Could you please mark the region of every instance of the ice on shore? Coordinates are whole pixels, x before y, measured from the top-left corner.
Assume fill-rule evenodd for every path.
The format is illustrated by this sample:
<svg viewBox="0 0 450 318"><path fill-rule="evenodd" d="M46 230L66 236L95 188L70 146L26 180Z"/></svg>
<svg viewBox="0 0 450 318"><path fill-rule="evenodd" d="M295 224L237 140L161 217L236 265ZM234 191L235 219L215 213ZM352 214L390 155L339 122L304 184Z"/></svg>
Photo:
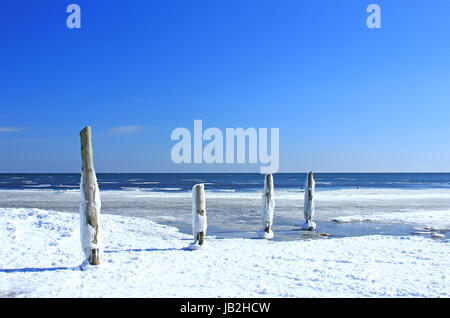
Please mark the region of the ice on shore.
<svg viewBox="0 0 450 318"><path fill-rule="evenodd" d="M391 213L379 213L359 215L340 216L332 219L332 221L339 223L362 222L399 223L406 223L426 226L434 229L435 230L450 230L450 210L438 210L436 211L423 211L419 213L415 212Z"/></svg>
<svg viewBox="0 0 450 318"><path fill-rule="evenodd" d="M203 251L189 251L187 247L192 237L181 233L175 228L158 224L146 219L103 214L102 220L104 252L99 266L89 266L82 272L80 266L84 257L79 244L79 215L35 209L0 208L0 294L12 297L381 297L450 297L450 247L448 239L435 240L420 236L370 236L281 242L245 239L217 239L208 236L208 249Z"/></svg>
<svg viewBox="0 0 450 318"><path fill-rule="evenodd" d="M327 231L336 236L350 236L359 235L358 231L363 230L364 234L376 234L379 228L386 230L383 234L402 235L410 233L409 229L418 226L418 222L426 226L442 229L449 228L450 189L374 189L319 190L315 192L316 212L314 220L319 226L319 231ZM184 233L191 233L192 219L192 192L122 191L113 191L102 191L102 215L111 214L145 218L158 223L176 227ZM225 238L256 236L256 230L261 228L261 192L237 192L233 193L211 192L206 190L208 221L211 225L207 234ZM0 190L1 208L35 208L73 213L77 211L80 201L79 190ZM296 234L292 229L299 229L304 220L303 215L303 192L291 190L277 189L275 194L277 206L274 217L275 240L294 239ZM333 224L333 219L351 224ZM365 220L372 220L373 222L360 223Z"/></svg>

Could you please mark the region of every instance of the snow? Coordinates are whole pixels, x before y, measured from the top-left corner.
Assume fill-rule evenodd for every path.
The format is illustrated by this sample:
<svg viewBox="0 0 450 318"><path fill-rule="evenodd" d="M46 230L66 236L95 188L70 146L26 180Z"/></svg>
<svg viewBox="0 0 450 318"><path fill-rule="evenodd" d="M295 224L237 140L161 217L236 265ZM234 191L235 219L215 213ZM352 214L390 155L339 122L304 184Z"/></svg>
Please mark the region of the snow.
<svg viewBox="0 0 450 318"><path fill-rule="evenodd" d="M358 222L372 222L395 223L406 223L421 226L431 227L435 230L450 230L450 210L431 210L427 211L423 211L419 213L415 212L387 213L382 213L359 215L340 216L332 219L335 222L341 223Z"/></svg>
<svg viewBox="0 0 450 318"><path fill-rule="evenodd" d="M0 295L16 297L381 297L450 297L450 247L448 239L433 239L420 236L368 236L292 241L275 241L244 239L217 239L207 236L208 250L190 251L186 248L192 236L180 233L176 228L160 225L147 219L104 214L102 218L103 242L103 252L100 266L86 266L85 271L79 270L84 257L79 244L79 215L28 208L0 208Z"/></svg>
<svg viewBox="0 0 450 318"><path fill-rule="evenodd" d="M257 231L258 238L259 237L261 239L265 239L270 240L274 238L274 232L270 229L269 228L269 232L265 232L264 228L262 228Z"/></svg>
<svg viewBox="0 0 450 318"><path fill-rule="evenodd" d="M189 250L201 250L206 249L208 248L208 244L205 240L200 246L199 241L195 241L195 242L190 243L188 247Z"/></svg>
<svg viewBox="0 0 450 318"><path fill-rule="evenodd" d="M307 221L301 225L302 230L315 230L317 226L315 222L311 221L307 220L309 221Z"/></svg>

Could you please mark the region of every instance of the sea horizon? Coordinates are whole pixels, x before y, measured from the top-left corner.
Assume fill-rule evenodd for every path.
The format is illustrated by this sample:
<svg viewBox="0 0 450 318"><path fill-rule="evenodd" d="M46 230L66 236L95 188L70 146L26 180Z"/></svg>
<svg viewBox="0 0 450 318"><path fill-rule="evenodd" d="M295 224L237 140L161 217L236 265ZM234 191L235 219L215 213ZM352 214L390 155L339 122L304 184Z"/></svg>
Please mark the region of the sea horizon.
<svg viewBox="0 0 450 318"><path fill-rule="evenodd" d="M261 190L264 184L264 176L258 173L116 173L96 173L100 191L113 190L134 190L172 192L183 192L190 191L195 184L204 183L206 190L215 191L249 192ZM338 189L390 188L405 189L450 188L450 173L314 173L317 190ZM0 173L0 189L25 189L72 190L79 187L81 173ZM274 175L275 190L302 190L307 173L278 173Z"/></svg>

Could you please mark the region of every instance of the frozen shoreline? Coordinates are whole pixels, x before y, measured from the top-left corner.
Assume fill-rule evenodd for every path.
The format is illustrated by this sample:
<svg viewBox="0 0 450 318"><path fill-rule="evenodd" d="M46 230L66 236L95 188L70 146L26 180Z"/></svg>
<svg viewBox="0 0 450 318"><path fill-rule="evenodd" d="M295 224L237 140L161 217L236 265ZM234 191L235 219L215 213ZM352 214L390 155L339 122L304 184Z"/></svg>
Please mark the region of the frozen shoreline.
<svg viewBox="0 0 450 318"><path fill-rule="evenodd" d="M246 239L217 239L207 236L208 249L203 251L189 251L185 249L191 241L191 236L180 233L176 228L158 224L146 219L102 214L101 219L104 234L104 251L101 256L102 264L82 272L79 268L83 258L79 241L79 215L35 209L0 208L0 241L2 245L0 252L0 295L18 297L450 297L450 247L448 239L434 240L418 236L369 236L284 242Z"/></svg>
<svg viewBox="0 0 450 318"><path fill-rule="evenodd" d="M316 192L316 212L314 220L319 226L317 231L330 233L335 237L342 237L364 235L408 235L415 231L418 223L448 232L450 228L450 189L409 190L401 189L348 189L346 190L325 190ZM183 233L191 234L191 216L192 194L188 192L179 192L123 191L101 191L102 215L111 214L129 217L139 217L165 225L176 227ZM253 238L260 227L261 192L222 193L206 191L206 207L208 214L209 234L222 238ZM37 208L45 210L79 213L80 190L0 190L1 208ZM274 213L274 222L275 240L293 240L304 239L304 235L297 235L303 221L303 193L280 190L275 190L276 207ZM339 223L331 221L336 219Z"/></svg>

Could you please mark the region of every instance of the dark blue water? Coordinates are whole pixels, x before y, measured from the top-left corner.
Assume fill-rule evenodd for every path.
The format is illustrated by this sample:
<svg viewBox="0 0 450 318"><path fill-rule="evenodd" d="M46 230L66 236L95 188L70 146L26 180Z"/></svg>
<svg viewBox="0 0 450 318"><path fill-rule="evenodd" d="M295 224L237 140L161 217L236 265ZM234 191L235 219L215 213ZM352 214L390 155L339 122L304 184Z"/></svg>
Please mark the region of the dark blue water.
<svg viewBox="0 0 450 318"><path fill-rule="evenodd" d="M140 189L148 191L168 191L172 192L183 191L190 191L193 185L197 183L205 183L206 189L211 191L232 190L239 192L254 191L263 187L263 176L259 174L229 173L211 173L205 174L195 173L97 173L100 190L115 190ZM404 188L409 189L450 188L450 173L316 173L315 177L317 190L324 190L350 188ZM0 174L0 189L38 189L73 190L79 188L80 174ZM273 176L276 189L297 189L302 188L306 177L305 173L280 173Z"/></svg>

